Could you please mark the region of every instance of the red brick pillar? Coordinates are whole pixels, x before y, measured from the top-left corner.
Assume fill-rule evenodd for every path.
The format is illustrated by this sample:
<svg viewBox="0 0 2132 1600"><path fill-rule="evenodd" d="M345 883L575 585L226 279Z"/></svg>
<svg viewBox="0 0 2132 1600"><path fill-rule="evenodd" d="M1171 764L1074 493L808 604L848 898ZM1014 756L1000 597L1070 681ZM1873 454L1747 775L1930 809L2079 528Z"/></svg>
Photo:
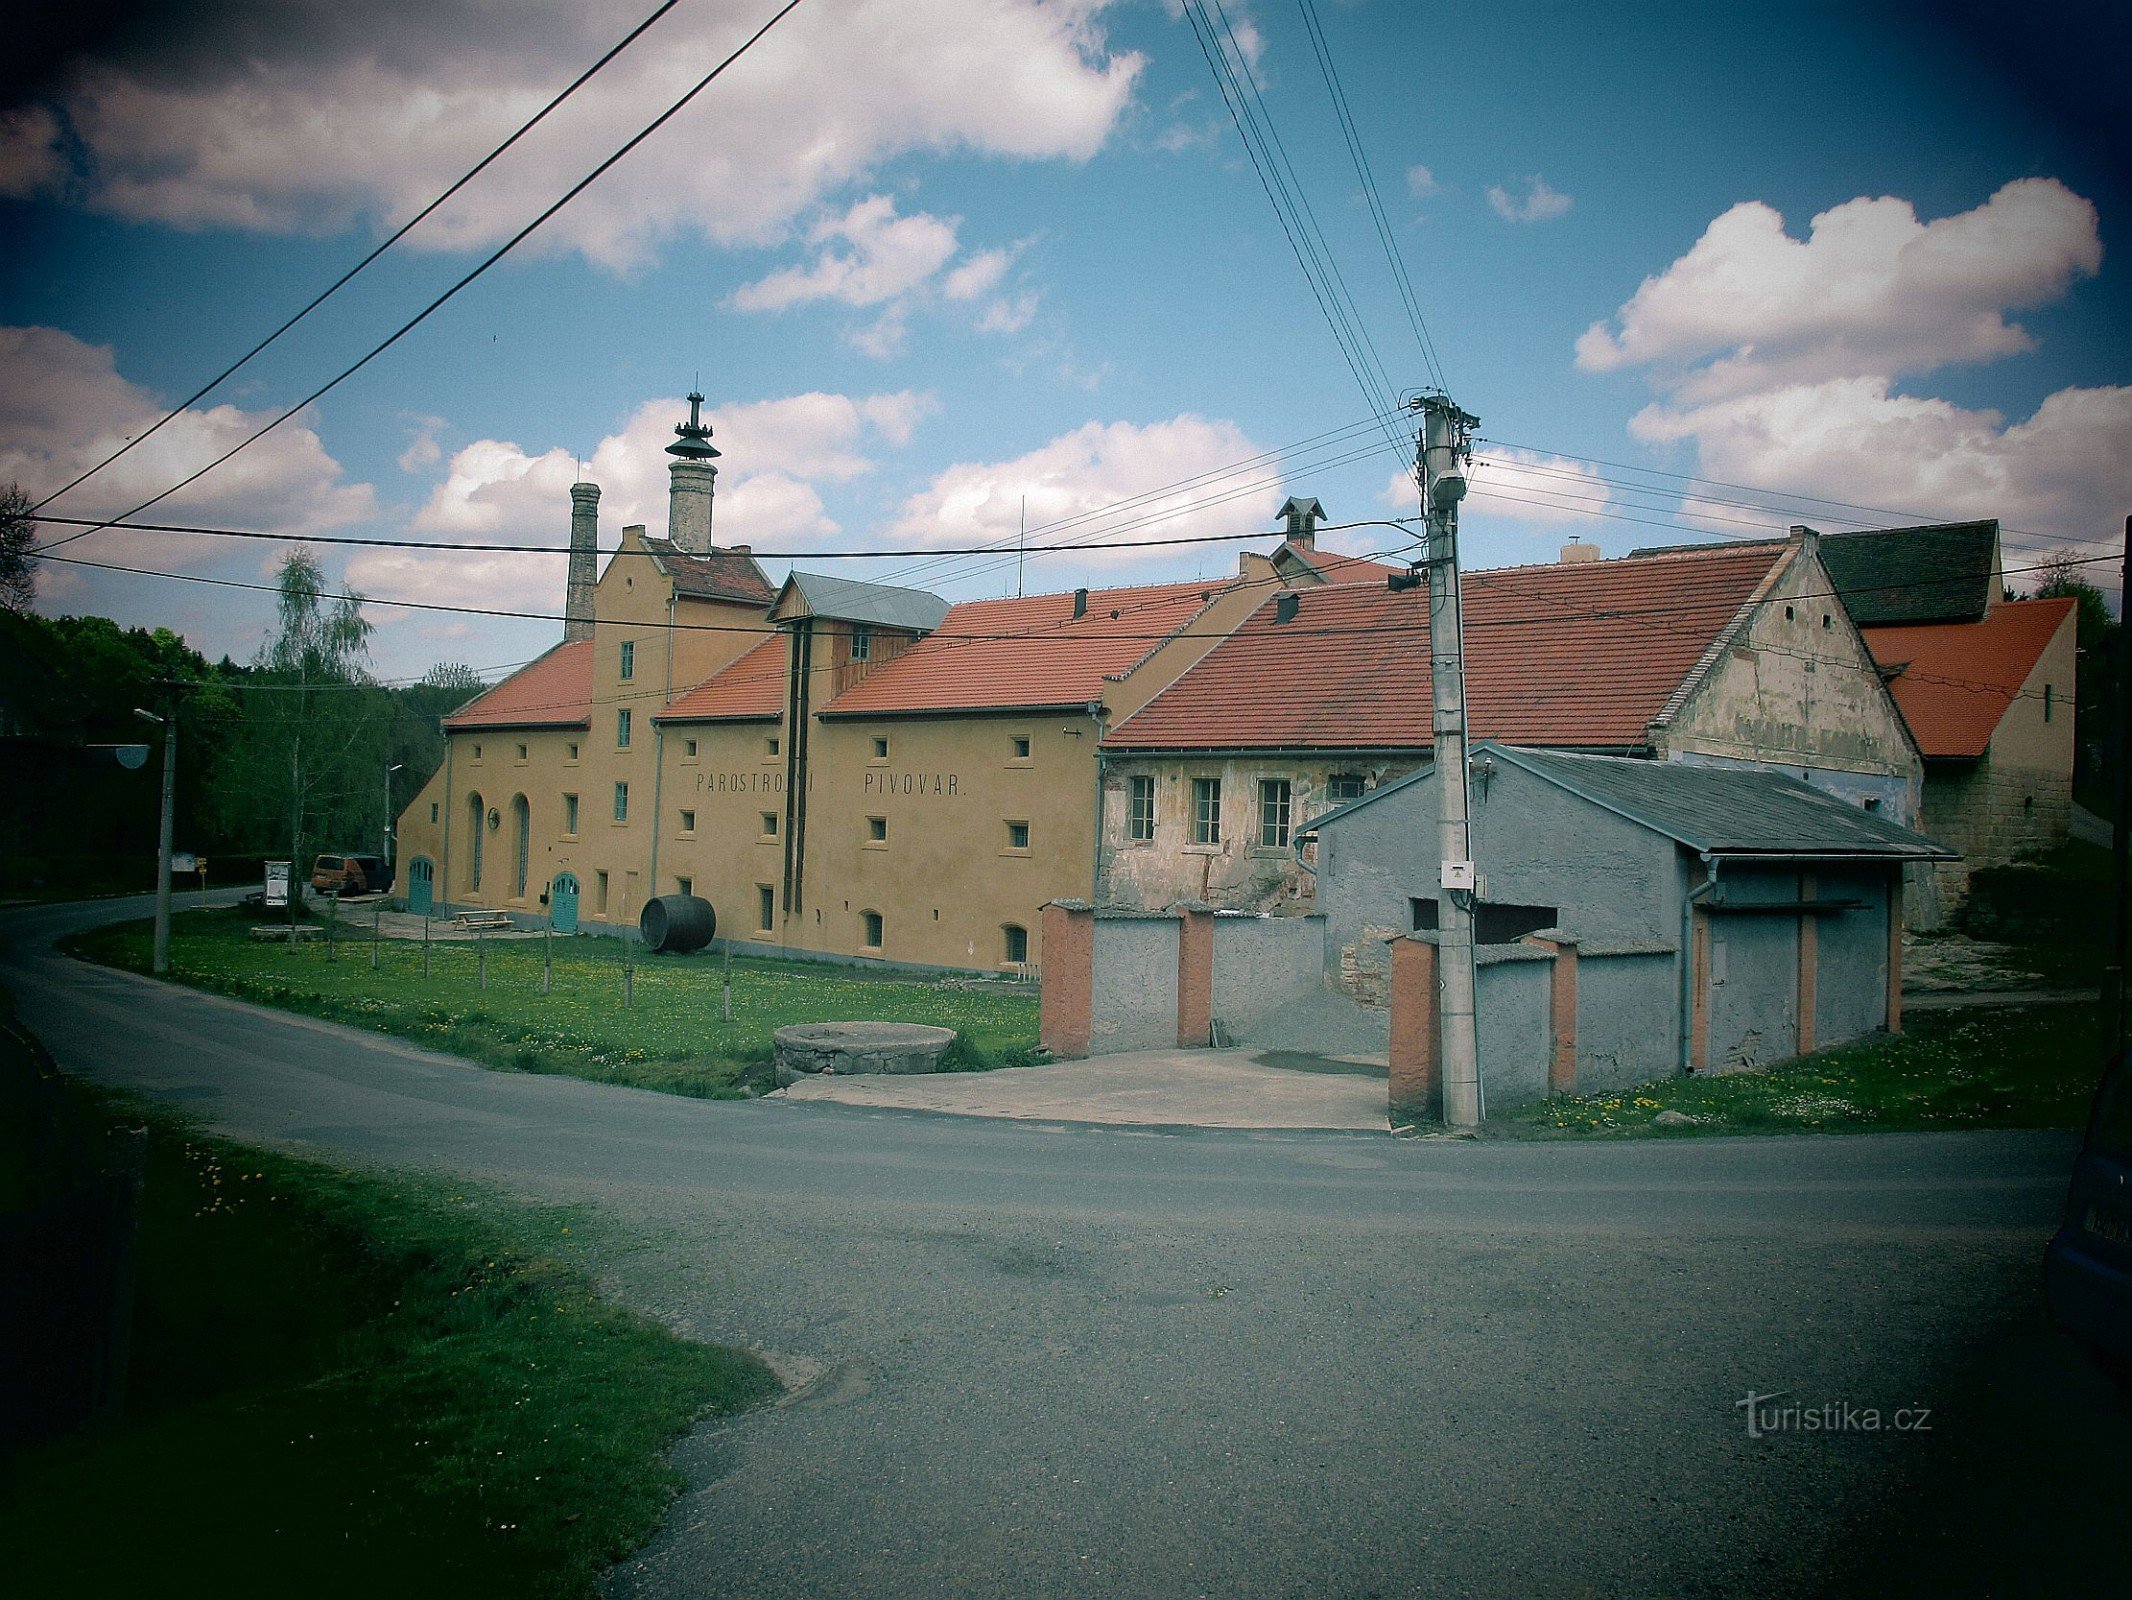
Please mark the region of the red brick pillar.
<svg viewBox="0 0 2132 1600"><path fill-rule="evenodd" d="M1578 943L1574 939L1532 936L1524 941L1553 955L1549 1000L1551 1047L1548 1072L1548 1093L1553 1094L1575 1093L1576 1079Z"/></svg>
<svg viewBox="0 0 2132 1600"><path fill-rule="evenodd" d="M1435 943L1404 935L1391 941L1389 1113L1394 1126L1425 1119L1436 1120L1442 1116L1439 1011L1438 951Z"/></svg>
<svg viewBox="0 0 2132 1600"><path fill-rule="evenodd" d="M1085 901L1063 900L1048 902L1043 908L1040 1008L1040 1043L1057 1059L1081 1058L1089 1055L1093 990L1093 910Z"/></svg>
<svg viewBox="0 0 2132 1600"><path fill-rule="evenodd" d="M1172 908L1180 918L1177 981L1177 1043L1184 1048L1205 1048L1211 1044L1212 1022L1213 942L1214 917L1212 907L1198 903L1184 903Z"/></svg>

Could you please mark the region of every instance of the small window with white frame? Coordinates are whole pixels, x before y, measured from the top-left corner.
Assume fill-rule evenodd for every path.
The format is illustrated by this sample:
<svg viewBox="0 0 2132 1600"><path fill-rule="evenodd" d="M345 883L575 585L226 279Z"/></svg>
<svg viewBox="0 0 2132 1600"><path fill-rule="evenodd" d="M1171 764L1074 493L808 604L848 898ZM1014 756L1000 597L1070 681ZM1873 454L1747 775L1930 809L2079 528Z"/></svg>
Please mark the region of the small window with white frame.
<svg viewBox="0 0 2132 1600"><path fill-rule="evenodd" d="M1291 780L1284 778L1259 780L1258 845L1263 848L1283 848L1289 843L1292 793Z"/></svg>
<svg viewBox="0 0 2132 1600"><path fill-rule="evenodd" d="M634 640L624 640L619 645L619 680L630 681L634 676Z"/></svg>
<svg viewBox="0 0 2132 1600"><path fill-rule="evenodd" d="M1142 775L1128 778L1127 837L1131 842L1146 842L1154 839L1156 827L1156 782L1154 777Z"/></svg>
<svg viewBox="0 0 2132 1600"><path fill-rule="evenodd" d="M1219 777L1196 777L1192 780L1192 839L1194 844L1205 846L1218 845L1221 841L1221 781Z"/></svg>
<svg viewBox="0 0 2132 1600"><path fill-rule="evenodd" d="M849 657L852 662L865 662L870 660L872 639L871 630L864 627L855 627L850 636Z"/></svg>

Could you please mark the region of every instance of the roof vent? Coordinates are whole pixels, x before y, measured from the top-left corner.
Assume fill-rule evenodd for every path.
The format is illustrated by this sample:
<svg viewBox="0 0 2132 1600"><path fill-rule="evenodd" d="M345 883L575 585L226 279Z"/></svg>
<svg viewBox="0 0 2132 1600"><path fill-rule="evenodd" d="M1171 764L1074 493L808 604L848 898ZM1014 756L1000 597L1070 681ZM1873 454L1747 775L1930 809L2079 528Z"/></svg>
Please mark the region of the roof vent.
<svg viewBox="0 0 2132 1600"><path fill-rule="evenodd" d="M1285 520L1284 538L1288 542L1304 548L1315 548L1315 526L1326 516L1322 506L1314 497L1290 497L1276 513Z"/></svg>
<svg viewBox="0 0 2132 1600"><path fill-rule="evenodd" d="M1086 616L1089 591L1086 587L1076 589L1073 593L1072 618L1078 620Z"/></svg>
<svg viewBox="0 0 2132 1600"><path fill-rule="evenodd" d="M1560 564L1572 564L1602 560L1602 553L1598 546L1574 540L1560 548Z"/></svg>
<svg viewBox="0 0 2132 1600"><path fill-rule="evenodd" d="M1284 624L1294 620L1298 613L1300 597L1292 591L1276 595L1274 622Z"/></svg>

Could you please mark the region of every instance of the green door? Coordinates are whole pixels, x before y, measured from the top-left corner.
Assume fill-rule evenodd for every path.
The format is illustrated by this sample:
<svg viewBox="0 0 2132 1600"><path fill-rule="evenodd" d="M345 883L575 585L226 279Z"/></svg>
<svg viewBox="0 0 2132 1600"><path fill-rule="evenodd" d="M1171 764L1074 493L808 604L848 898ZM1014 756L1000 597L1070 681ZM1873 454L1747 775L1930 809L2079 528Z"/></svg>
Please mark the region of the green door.
<svg viewBox="0 0 2132 1600"><path fill-rule="evenodd" d="M409 864L408 905L411 913L427 917L432 913L434 902L434 864L429 858L417 857Z"/></svg>
<svg viewBox="0 0 2132 1600"><path fill-rule="evenodd" d="M556 875L551 884L549 912L553 929L557 933L574 934L578 928L579 882L573 875L565 871Z"/></svg>

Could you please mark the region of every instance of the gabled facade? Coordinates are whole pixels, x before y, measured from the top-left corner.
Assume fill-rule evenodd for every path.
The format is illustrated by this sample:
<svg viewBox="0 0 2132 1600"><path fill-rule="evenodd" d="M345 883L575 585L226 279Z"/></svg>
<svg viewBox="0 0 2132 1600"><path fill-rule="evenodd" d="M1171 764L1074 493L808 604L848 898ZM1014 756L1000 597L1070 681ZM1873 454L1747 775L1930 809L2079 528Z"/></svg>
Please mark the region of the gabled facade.
<svg viewBox="0 0 2132 1600"><path fill-rule="evenodd" d="M1818 557L1816 537L1804 530L1788 540L1689 548L1612 561L1566 556L1562 564L1466 574L1464 591L1469 728L1475 738L1664 760L1778 769L1902 823L1917 817L1920 756ZM1390 590L1381 580L1324 584L1266 598L1234 633L1106 739L1099 904L1154 909L1187 899L1252 910L1299 906L1312 897L1312 874L1293 843L1308 821L1427 761L1433 739L1426 589Z"/></svg>

